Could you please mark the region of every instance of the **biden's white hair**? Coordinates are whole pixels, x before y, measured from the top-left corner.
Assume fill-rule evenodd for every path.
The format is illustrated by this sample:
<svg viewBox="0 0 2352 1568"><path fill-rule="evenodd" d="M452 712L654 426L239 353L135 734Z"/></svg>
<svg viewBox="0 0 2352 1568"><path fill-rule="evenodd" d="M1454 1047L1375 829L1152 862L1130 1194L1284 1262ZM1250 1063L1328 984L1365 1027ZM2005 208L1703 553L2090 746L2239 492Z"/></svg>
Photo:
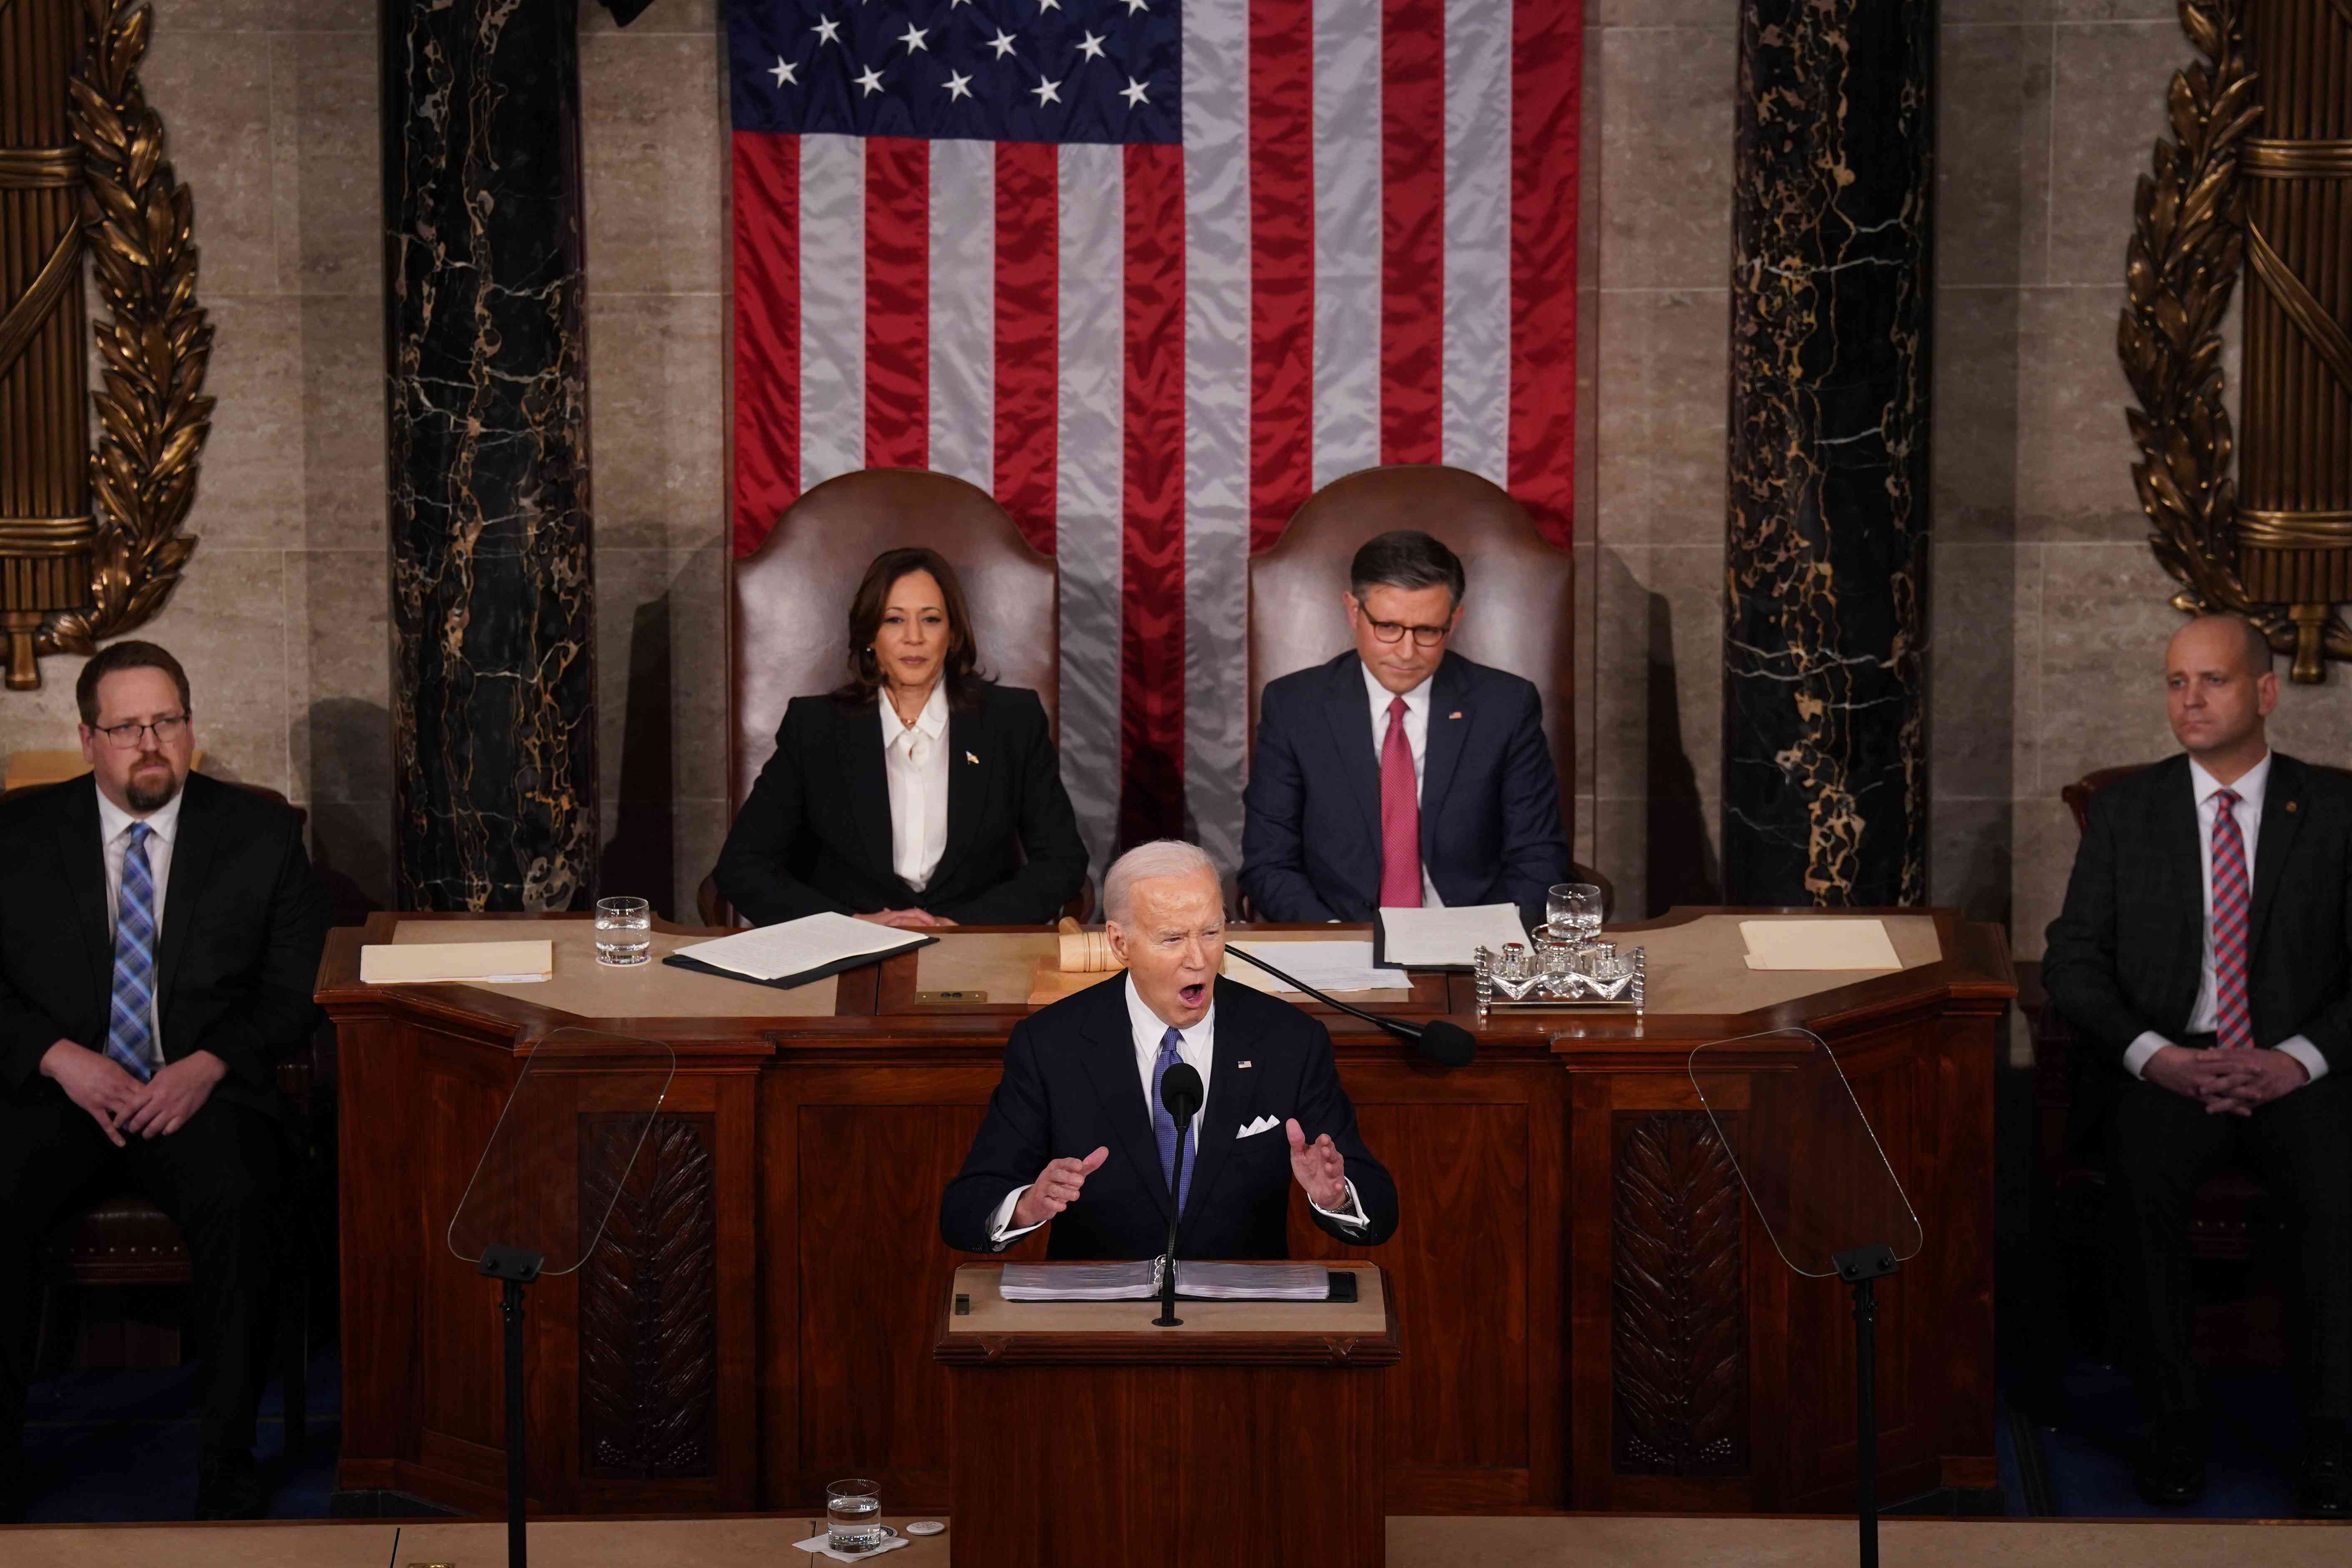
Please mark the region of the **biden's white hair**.
<svg viewBox="0 0 2352 1568"><path fill-rule="evenodd" d="M1213 859L1199 846L1181 840L1162 839L1140 844L1119 857L1109 868L1104 884L1105 910L1108 921L1126 925L1130 911L1133 885L1141 879L1186 876L1204 871L1222 885Z"/></svg>

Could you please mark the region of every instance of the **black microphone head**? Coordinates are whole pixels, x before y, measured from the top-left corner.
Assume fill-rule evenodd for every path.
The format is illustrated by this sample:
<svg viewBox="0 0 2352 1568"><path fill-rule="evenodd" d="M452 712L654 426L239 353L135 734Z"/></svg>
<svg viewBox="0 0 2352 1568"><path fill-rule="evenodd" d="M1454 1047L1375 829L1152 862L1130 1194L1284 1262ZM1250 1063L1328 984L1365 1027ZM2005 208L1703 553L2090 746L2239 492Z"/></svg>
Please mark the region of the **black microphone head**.
<svg viewBox="0 0 2352 1568"><path fill-rule="evenodd" d="M1200 1110L1203 1098L1203 1086L1198 1070L1180 1061L1170 1065L1161 1077L1160 1089L1161 1102L1172 1121L1182 1124Z"/></svg>
<svg viewBox="0 0 2352 1568"><path fill-rule="evenodd" d="M1456 1025L1443 1019L1433 1019L1421 1026L1419 1047L1423 1055L1442 1067L1452 1068L1465 1066L1474 1059L1477 1042L1472 1034Z"/></svg>

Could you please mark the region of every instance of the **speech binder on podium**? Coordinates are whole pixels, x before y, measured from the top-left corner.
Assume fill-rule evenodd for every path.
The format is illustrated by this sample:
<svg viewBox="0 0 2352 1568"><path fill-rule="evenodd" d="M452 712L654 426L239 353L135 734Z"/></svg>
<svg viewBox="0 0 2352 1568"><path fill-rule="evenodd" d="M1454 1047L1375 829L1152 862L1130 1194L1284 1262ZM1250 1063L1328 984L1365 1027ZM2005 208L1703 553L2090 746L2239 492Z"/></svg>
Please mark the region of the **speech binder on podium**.
<svg viewBox="0 0 2352 1568"><path fill-rule="evenodd" d="M1154 1300L1013 1302L1000 1293L1001 1264L960 1266L939 1309L933 1354L950 1373L951 1548L954 1568L1215 1563L1218 1568L1268 1568L1310 1563L1333 1568L1375 1568L1384 1562L1384 1371L1401 1359L1396 1308L1385 1270L1370 1263L1331 1264L1356 1276L1355 1300L1188 1303L1181 1328L1154 1327Z"/></svg>

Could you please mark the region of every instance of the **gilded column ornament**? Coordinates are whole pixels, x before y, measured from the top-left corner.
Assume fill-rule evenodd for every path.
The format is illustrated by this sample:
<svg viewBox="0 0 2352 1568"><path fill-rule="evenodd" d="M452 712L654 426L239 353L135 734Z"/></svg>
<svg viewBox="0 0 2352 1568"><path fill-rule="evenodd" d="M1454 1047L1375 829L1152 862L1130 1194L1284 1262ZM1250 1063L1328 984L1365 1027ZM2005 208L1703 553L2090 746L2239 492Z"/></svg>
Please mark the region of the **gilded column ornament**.
<svg viewBox="0 0 2352 1568"><path fill-rule="evenodd" d="M2293 659L2294 680L2324 680L2325 659L2352 658L2352 635L2336 607L2352 598L2352 250L2346 243L2352 185L2352 0L2182 0L2179 19L2200 58L2173 77L2168 96L2170 137L2155 144L2152 174L2139 180L2126 273L2130 299L2119 323L2118 352L2137 405L2126 413L2141 457L2132 470L2158 559L2182 585L2171 602L2186 613L2222 610L2248 616ZM2233 432L2221 365L2223 321L2242 267L2250 275L2241 321L2241 478L2232 483Z"/></svg>
<svg viewBox="0 0 2352 1568"><path fill-rule="evenodd" d="M0 0L0 623L10 689L37 688L39 655L93 652L99 641L134 628L160 609L197 542L179 532L191 505L213 400L203 394L212 331L196 302L192 199L163 156L164 131L137 80L152 19L145 0ZM83 255L107 314L95 331L103 380L95 400L101 430L96 452L89 451Z"/></svg>
<svg viewBox="0 0 2352 1568"><path fill-rule="evenodd" d="M1733 903L1841 906L1921 902L1927 892L1926 662L1928 595L1929 275L1936 21L1930 0L1747 0L1742 6L1736 110L1725 639L1722 837L1725 896Z"/></svg>

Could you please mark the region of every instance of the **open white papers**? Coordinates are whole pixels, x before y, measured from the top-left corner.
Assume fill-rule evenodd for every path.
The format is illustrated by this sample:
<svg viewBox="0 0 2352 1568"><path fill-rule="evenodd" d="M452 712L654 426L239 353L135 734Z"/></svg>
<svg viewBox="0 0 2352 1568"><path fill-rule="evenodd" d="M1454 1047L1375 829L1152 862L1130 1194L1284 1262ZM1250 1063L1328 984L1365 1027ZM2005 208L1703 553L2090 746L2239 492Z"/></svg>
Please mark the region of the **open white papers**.
<svg viewBox="0 0 2352 1568"><path fill-rule="evenodd" d="M369 984L454 983L524 984L548 981L552 973L552 944L549 939L506 942L363 945L361 954L361 980Z"/></svg>
<svg viewBox="0 0 2352 1568"><path fill-rule="evenodd" d="M1810 918L1777 921L1743 921L1739 928L1747 948L1746 963L1750 969L1806 971L1899 969L1902 965L1882 921L1874 918L1850 919Z"/></svg>
<svg viewBox="0 0 2352 1568"><path fill-rule="evenodd" d="M1453 908L1381 907L1378 912L1383 935L1381 955L1385 963L1419 968L1468 968L1473 963L1475 948L1483 945L1498 952L1506 942L1527 943L1528 938L1515 905L1502 904Z"/></svg>
<svg viewBox="0 0 2352 1568"><path fill-rule="evenodd" d="M674 956L743 977L765 982L835 973L863 959L878 958L937 940L921 932L886 927L831 911L739 932L679 949Z"/></svg>
<svg viewBox="0 0 2352 1568"><path fill-rule="evenodd" d="M1410 989L1411 977L1402 969L1379 967L1373 963L1373 944L1368 941L1228 942L1228 949L1251 952L1307 984L1329 993L1391 988ZM1294 994L1285 984L1243 959L1234 959L1228 953L1223 971L1227 977L1265 991Z"/></svg>
<svg viewBox="0 0 2352 1568"><path fill-rule="evenodd" d="M1160 1292L1161 1258L1130 1262L1074 1265L1006 1265L1000 1277L1000 1293L1007 1301L1046 1301L1149 1300ZM1244 1263L1180 1261L1176 1267L1176 1293L1190 1300L1322 1301L1329 1299L1329 1271L1325 1266L1312 1263Z"/></svg>

